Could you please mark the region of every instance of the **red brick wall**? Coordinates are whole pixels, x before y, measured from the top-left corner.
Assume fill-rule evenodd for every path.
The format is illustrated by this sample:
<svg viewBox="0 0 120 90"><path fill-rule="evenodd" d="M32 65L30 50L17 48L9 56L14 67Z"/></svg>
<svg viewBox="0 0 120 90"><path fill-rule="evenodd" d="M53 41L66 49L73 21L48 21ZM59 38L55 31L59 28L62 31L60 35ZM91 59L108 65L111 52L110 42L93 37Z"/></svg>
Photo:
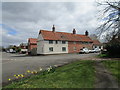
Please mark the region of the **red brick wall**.
<svg viewBox="0 0 120 90"><path fill-rule="evenodd" d="M37 48L37 45L31 45L30 49L32 50L33 48Z"/></svg>
<svg viewBox="0 0 120 90"><path fill-rule="evenodd" d="M33 48L37 48L37 45L35 44L30 44L28 47L28 48L30 52Z"/></svg>
<svg viewBox="0 0 120 90"><path fill-rule="evenodd" d="M92 49L92 44L82 44L79 42L73 43L75 42L68 42L68 53L79 53L80 52L80 48L81 50L84 46L85 47L89 49ZM74 50L74 47L76 47L76 50Z"/></svg>

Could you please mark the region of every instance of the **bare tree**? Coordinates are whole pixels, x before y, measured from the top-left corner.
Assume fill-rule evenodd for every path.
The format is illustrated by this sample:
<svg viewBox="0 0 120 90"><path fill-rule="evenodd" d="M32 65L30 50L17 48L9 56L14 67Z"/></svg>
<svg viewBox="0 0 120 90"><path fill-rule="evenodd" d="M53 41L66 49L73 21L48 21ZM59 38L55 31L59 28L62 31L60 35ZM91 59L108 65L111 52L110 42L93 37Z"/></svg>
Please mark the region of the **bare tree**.
<svg viewBox="0 0 120 90"><path fill-rule="evenodd" d="M99 3L101 2L97 2L99 6L104 6L102 8L104 9L99 13L101 14L101 18L99 18L102 22L102 24L97 28L99 31L99 35L100 35L104 32L106 32L106 38L109 40L113 40L111 39L116 38L120 39L120 1L108 1L110 0L103 2Z"/></svg>

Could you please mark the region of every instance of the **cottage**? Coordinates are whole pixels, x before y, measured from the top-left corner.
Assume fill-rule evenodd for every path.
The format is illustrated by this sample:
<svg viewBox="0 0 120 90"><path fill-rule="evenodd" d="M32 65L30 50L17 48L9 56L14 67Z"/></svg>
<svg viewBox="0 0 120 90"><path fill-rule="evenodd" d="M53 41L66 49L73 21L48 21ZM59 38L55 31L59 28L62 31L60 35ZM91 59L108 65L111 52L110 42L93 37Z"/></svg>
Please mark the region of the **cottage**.
<svg viewBox="0 0 120 90"><path fill-rule="evenodd" d="M29 38L28 41L28 52L31 52L33 50L31 49L37 48L37 39L35 38Z"/></svg>
<svg viewBox="0 0 120 90"><path fill-rule="evenodd" d="M24 53L22 54L27 53L28 49L28 43L21 43L19 47L21 48L21 49L20 53Z"/></svg>
<svg viewBox="0 0 120 90"><path fill-rule="evenodd" d="M103 49L103 45L101 44L99 40L93 40L93 46L92 46L94 50L96 48Z"/></svg>
<svg viewBox="0 0 120 90"><path fill-rule="evenodd" d="M81 49L84 47L91 49L92 49L92 45L93 41L89 38L88 33L86 30L85 35L76 34L76 30L74 28L72 33L61 32L57 32L55 31L55 27L53 24L52 31L42 30L39 31L39 33L37 43L37 54L53 54L68 53L76 53L80 52L80 48Z"/></svg>

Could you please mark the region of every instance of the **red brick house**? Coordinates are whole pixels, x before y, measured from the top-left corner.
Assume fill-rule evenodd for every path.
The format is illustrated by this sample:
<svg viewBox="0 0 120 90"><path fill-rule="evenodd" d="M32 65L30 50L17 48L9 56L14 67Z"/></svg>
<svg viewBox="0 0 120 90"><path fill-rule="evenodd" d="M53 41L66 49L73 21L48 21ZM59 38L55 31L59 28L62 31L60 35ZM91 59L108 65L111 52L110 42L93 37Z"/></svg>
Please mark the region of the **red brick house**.
<svg viewBox="0 0 120 90"><path fill-rule="evenodd" d="M28 52L32 52L31 51L33 48L37 48L37 39L35 38L29 38L28 41Z"/></svg>
<svg viewBox="0 0 120 90"><path fill-rule="evenodd" d="M89 49L92 49L93 42L88 35L88 33L86 30L85 35L76 34L76 30L74 28L72 32L72 33L61 32L57 32L56 33L55 28L53 25L52 31L42 30L41 29L38 36L37 45L37 54L50 54L65 53L76 53L80 52L80 48L81 50L84 46L85 47Z"/></svg>
<svg viewBox="0 0 120 90"><path fill-rule="evenodd" d="M99 40L93 40L93 47L92 45L93 49L98 48L103 49L103 45L101 44Z"/></svg>

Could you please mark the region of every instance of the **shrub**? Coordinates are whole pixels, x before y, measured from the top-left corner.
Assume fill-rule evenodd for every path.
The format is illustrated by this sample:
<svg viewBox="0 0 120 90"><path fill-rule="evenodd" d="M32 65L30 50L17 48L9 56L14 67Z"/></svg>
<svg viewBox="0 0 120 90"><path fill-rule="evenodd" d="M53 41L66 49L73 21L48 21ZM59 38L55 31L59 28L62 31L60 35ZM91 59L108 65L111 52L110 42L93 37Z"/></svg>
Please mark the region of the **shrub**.
<svg viewBox="0 0 120 90"><path fill-rule="evenodd" d="M120 43L108 43L106 46L107 52L106 53L111 57L120 57Z"/></svg>

